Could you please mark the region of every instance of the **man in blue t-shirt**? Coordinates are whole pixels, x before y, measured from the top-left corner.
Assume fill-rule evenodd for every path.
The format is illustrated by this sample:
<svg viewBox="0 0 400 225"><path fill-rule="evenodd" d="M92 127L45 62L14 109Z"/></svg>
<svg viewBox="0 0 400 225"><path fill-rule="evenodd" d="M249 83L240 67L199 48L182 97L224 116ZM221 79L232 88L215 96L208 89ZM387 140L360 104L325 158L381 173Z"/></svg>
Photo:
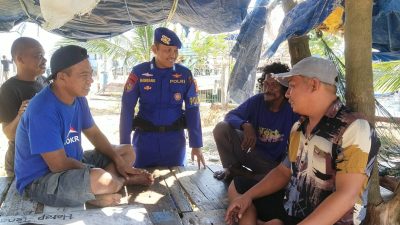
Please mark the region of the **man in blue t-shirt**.
<svg viewBox="0 0 400 225"><path fill-rule="evenodd" d="M104 135L95 124L85 97L88 93L92 82L92 69L89 62L86 49L72 45L61 48L54 52L50 64L52 72L50 79L54 81L32 99L18 126L16 136L15 171L17 188L20 194L26 193L32 199L47 205L60 207L81 205L86 202L96 206L111 206L119 203L121 195L117 193L123 186L133 184L150 185L153 181L153 176L144 170L136 169L132 167L135 160L135 155L130 145L112 146ZM81 144L81 132L83 132L90 142L95 146L96 150L83 152Z"/></svg>
<svg viewBox="0 0 400 225"><path fill-rule="evenodd" d="M218 171L214 174L214 178L230 181L235 175L248 175L258 180L280 163L284 156L291 127L300 118L292 110L284 95L287 88L271 77L272 73L280 73L289 71L288 66L280 63L274 63L264 67L262 77L258 79L260 93L250 98L226 115L224 121L217 124L213 132L215 140L224 170Z"/></svg>

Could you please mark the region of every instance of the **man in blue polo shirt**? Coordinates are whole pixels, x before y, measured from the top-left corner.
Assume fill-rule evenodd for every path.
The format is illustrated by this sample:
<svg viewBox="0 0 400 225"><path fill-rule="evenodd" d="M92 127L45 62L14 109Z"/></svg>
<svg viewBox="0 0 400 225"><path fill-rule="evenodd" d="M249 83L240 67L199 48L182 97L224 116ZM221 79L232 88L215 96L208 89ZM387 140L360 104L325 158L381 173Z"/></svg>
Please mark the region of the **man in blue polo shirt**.
<svg viewBox="0 0 400 225"><path fill-rule="evenodd" d="M196 156L199 169L201 164L206 165L201 151L202 143L202 135L196 83L189 69L175 62L178 56L178 51L181 47L181 42L174 32L161 26L155 30L152 50L155 56L150 62L141 63L133 68L126 83L122 98L120 124L120 144L131 144L131 132L135 130L132 141L136 156L135 166L140 168L154 166L184 166L185 154L185 139L184 128L188 129L189 145L192 149L191 156L193 161ZM135 117L135 108L139 101L139 109ZM185 102L185 111L182 107Z"/></svg>

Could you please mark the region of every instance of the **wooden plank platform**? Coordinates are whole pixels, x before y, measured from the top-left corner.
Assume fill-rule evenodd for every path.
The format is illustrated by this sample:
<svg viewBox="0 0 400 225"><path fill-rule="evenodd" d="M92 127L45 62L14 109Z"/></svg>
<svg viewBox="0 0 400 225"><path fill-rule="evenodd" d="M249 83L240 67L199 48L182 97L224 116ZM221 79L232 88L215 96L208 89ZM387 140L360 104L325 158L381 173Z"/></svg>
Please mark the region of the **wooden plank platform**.
<svg viewBox="0 0 400 225"><path fill-rule="evenodd" d="M113 224L126 225L147 225L151 224L160 225L223 225L225 210L228 204L226 184L213 178L213 171L222 168L214 165L200 170L194 167L153 168L149 170L155 175L155 184L149 187L137 186L128 186L121 190L123 197L121 204L115 207L95 208L89 206L69 207L61 208L45 206L21 196L16 192L15 181L5 177L0 177L0 201L1 205L0 212L0 224L41 225L51 224L56 225L68 224L97 225Z"/></svg>

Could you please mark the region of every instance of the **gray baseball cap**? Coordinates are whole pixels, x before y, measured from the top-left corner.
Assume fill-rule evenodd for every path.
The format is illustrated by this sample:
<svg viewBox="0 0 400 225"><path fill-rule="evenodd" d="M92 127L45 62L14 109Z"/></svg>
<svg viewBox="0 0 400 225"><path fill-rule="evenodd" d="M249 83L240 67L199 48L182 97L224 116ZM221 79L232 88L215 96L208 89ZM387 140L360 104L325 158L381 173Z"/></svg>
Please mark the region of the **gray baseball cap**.
<svg viewBox="0 0 400 225"><path fill-rule="evenodd" d="M293 66L293 67L289 72L271 75L283 85L288 86L289 77L299 75L312 78L316 78L322 82L329 84L336 85L338 73L335 66L332 61L321 58L311 56L303 59Z"/></svg>

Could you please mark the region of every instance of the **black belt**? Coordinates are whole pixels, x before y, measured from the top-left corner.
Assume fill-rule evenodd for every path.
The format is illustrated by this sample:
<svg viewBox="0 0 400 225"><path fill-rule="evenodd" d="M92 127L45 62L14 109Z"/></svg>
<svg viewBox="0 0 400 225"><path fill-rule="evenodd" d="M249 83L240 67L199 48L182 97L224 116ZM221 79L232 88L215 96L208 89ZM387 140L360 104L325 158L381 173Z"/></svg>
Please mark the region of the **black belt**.
<svg viewBox="0 0 400 225"><path fill-rule="evenodd" d="M133 130L145 131L150 132L161 132L176 131L184 129L187 127L185 117L183 116L170 125L163 126L159 126L155 125L151 122L141 118L137 116L133 119Z"/></svg>

